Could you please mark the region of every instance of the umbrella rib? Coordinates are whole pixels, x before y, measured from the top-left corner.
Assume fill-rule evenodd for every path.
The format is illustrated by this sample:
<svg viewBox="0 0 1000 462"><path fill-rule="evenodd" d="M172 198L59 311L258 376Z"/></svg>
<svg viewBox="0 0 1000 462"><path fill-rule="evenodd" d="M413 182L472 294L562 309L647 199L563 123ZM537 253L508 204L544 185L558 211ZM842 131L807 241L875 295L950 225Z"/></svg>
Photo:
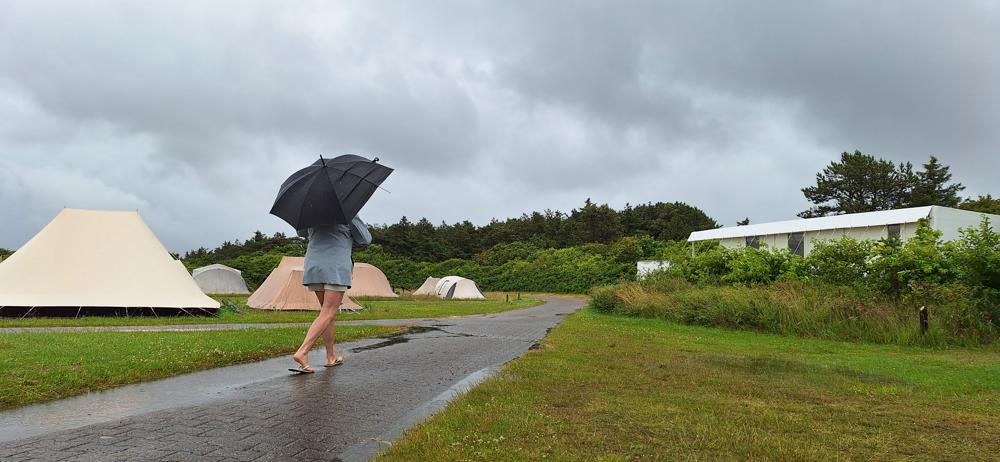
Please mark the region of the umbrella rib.
<svg viewBox="0 0 1000 462"><path fill-rule="evenodd" d="M336 185L334 183L330 178L328 174L320 175L325 178L330 185L331 190L338 201L340 203L339 208L342 216L344 217L345 221L347 220L346 215L344 211L344 206L343 201L337 193Z"/></svg>
<svg viewBox="0 0 1000 462"><path fill-rule="evenodd" d="M377 187L379 186L378 184L361 175L350 171L353 166L345 170L343 168L335 167L327 165L328 168L334 169L342 172L346 174L350 174L363 180L373 184Z"/></svg>
<svg viewBox="0 0 1000 462"><path fill-rule="evenodd" d="M309 184L306 188L306 198L308 196L315 184L316 179L318 175L313 174L310 180ZM296 217L296 223L298 223L301 219L305 202L298 209L298 213Z"/></svg>

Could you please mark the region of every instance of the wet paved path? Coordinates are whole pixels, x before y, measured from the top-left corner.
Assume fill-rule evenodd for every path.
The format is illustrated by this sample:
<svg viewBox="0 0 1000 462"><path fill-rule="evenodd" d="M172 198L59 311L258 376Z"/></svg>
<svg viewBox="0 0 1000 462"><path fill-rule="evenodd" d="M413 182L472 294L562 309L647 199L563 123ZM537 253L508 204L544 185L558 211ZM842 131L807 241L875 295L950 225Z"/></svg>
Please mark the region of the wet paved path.
<svg viewBox="0 0 1000 462"><path fill-rule="evenodd" d="M284 370L292 363L288 357L194 373L163 380L0 413L0 460L207 460L366 460L409 427L444 405L448 399L491 374L504 363L523 354L565 316L584 305L581 301L546 297L546 305L496 314L432 320L405 320L418 328L406 335L344 344L346 364L333 369L321 368L313 375L291 376ZM312 364L322 364L321 349L309 358Z"/></svg>

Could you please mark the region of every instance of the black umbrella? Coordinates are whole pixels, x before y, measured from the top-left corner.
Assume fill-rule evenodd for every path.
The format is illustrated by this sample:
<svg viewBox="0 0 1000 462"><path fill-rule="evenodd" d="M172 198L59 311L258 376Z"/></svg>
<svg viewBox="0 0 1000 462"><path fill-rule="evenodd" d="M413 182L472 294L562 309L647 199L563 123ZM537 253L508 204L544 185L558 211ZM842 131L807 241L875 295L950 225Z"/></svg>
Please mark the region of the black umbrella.
<svg viewBox="0 0 1000 462"><path fill-rule="evenodd" d="M392 173L393 169L377 163L378 159L368 159L355 155L343 155L332 159L320 159L313 164L294 173L282 184L270 213L283 219L297 230L301 230L320 225L347 224L353 219L383 181Z"/></svg>

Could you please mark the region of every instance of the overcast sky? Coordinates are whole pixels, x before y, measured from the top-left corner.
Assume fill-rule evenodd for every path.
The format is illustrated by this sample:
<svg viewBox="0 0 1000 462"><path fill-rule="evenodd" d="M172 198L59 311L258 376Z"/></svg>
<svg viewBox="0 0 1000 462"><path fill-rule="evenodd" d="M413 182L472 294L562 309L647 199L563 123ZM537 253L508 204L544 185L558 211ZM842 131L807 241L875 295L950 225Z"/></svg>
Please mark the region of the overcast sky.
<svg viewBox="0 0 1000 462"><path fill-rule="evenodd" d="M0 0L0 247L18 248L65 207L138 210L164 243L176 252L249 236L254 231L292 231L268 212L279 184L293 171L323 155L354 153L377 157L396 170L361 215L371 222L394 222L401 216L451 222L468 219L478 224L535 210L577 208L587 198L619 208L627 202L683 201L699 207L725 226L747 216L757 222L792 218L808 206L799 190L842 151L857 149L893 160L921 162L936 154L968 188L965 195L1000 193L1000 3L984 1L785 1L598 2L572 1L411 2L275 0L135 2Z"/></svg>

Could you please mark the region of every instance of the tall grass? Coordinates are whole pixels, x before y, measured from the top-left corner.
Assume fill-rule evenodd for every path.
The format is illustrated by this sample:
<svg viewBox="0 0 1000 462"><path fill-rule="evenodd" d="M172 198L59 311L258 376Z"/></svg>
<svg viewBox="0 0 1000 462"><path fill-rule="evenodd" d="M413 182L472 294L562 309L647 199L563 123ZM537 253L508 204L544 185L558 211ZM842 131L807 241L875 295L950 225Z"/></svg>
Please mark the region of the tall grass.
<svg viewBox="0 0 1000 462"><path fill-rule="evenodd" d="M976 308L973 292L964 286L934 286L925 290L916 290L897 300L886 295L854 288L797 281L790 281L754 286L693 284L681 278L660 274L641 282L626 282L618 285L594 288L591 306L601 312L662 319L685 324L739 329L815 338L909 345L979 345L994 342L998 337L997 330ZM920 306L927 306L930 314L928 331L921 335L919 321Z"/></svg>

